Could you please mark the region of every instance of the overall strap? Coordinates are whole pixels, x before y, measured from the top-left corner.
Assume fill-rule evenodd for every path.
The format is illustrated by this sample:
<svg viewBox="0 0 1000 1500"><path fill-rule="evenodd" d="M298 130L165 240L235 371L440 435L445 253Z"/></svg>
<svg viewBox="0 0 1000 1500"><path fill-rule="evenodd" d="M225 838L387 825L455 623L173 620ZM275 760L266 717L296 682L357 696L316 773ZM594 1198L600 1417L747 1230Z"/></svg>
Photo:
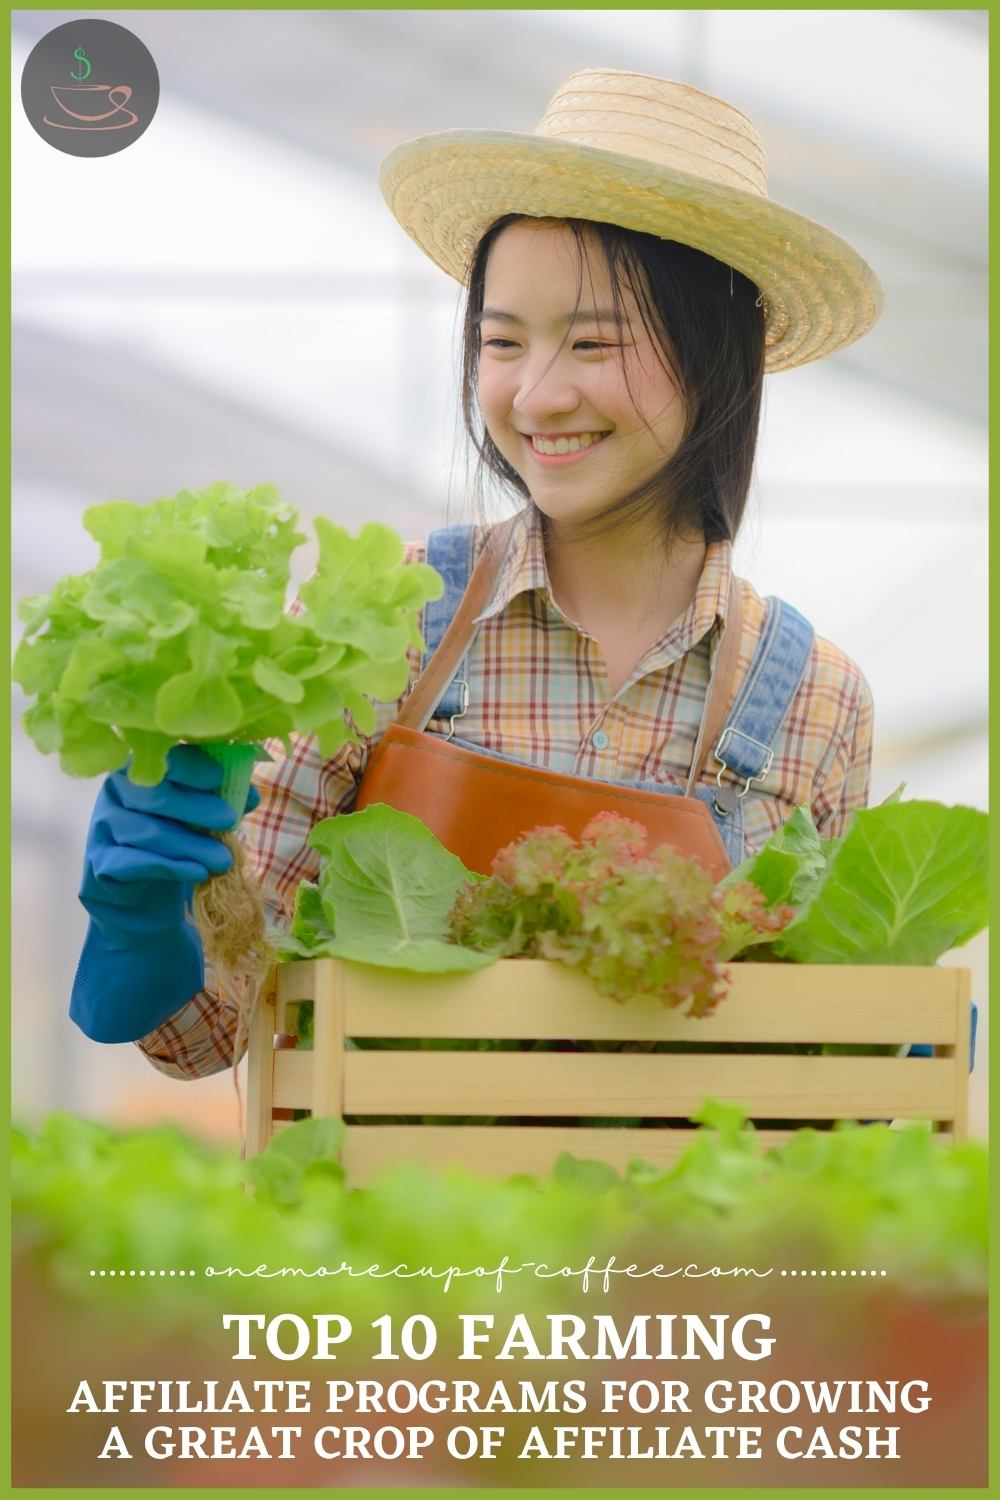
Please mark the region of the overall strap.
<svg viewBox="0 0 1000 1500"><path fill-rule="evenodd" d="M746 677L715 748L715 758L720 764L720 777L726 769L745 783L737 796L743 796L751 784L765 779L773 760L773 745L800 684L811 654L814 632L808 621L790 605L775 597L766 599L768 609L763 632Z"/></svg>
<svg viewBox="0 0 1000 1500"><path fill-rule="evenodd" d="M421 660L422 672L441 643L447 628L457 613L472 573L475 529L472 525L458 524L431 532L427 540L426 561L443 577L444 591L440 598L426 603L422 622L425 650ZM436 717L458 716L466 710L468 692L466 668L468 654L466 650L454 679L450 681L436 708Z"/></svg>
<svg viewBox="0 0 1000 1500"><path fill-rule="evenodd" d="M426 652L419 675L394 722L402 726L422 731L432 716L461 717L468 705L468 684L465 672L469 649L478 629L477 617L489 603L514 524L514 520L492 528L473 568L474 527L458 526L437 531L429 538L426 559L441 571L446 582L443 597L425 606L423 622Z"/></svg>

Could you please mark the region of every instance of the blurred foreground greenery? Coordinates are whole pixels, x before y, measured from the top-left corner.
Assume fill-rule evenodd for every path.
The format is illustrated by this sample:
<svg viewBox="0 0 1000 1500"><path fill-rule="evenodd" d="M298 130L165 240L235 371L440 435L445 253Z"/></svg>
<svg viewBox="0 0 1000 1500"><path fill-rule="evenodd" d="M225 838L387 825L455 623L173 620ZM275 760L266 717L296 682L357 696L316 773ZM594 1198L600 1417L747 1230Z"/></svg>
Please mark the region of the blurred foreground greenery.
<svg viewBox="0 0 1000 1500"><path fill-rule="evenodd" d="M780 1149L765 1152L738 1109L710 1102L703 1108L699 1135L672 1169L663 1172L633 1161L624 1177L605 1165L564 1156L547 1179L519 1177L497 1182L458 1170L436 1173L400 1166L366 1189L347 1189L337 1157L344 1127L335 1120L305 1120L282 1131L265 1154L244 1164L235 1154L197 1143L172 1126L125 1133L59 1112L33 1130L15 1129L12 1153L15 1255L51 1290L71 1299L101 1299L127 1317L141 1296L143 1323L185 1324L210 1308L278 1305L287 1312L326 1309L346 1278L329 1275L343 1266L495 1268L499 1262L581 1266L588 1258L651 1265L697 1254L706 1265L881 1267L905 1290L976 1304L986 1292L987 1152L981 1143L939 1144L926 1127L846 1126L829 1131L799 1130ZM440 1302L442 1280L425 1275L409 1279L352 1278L350 1294L356 1313L390 1311L395 1300L408 1314ZM552 1284L522 1275L514 1278L523 1311L552 1302ZM453 1279L446 1296L457 1312L480 1297L484 1279ZM207 1272L258 1268L326 1271L319 1275L229 1276L224 1283Z"/></svg>

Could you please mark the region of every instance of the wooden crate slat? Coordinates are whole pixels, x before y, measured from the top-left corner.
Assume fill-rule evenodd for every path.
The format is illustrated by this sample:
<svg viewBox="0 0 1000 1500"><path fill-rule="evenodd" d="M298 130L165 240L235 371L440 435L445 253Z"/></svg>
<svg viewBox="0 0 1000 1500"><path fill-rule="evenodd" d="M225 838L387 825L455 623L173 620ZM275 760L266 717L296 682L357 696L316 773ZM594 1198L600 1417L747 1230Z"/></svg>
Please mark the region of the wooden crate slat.
<svg viewBox="0 0 1000 1500"><path fill-rule="evenodd" d="M273 1106L277 1108L305 1109L311 1110L313 1106L313 1053L304 1051L280 1051L273 1054Z"/></svg>
<svg viewBox="0 0 1000 1500"><path fill-rule="evenodd" d="M274 1053L272 1049L274 1030L273 986L266 986L251 1016L248 1043L247 1086L247 1109L245 1147L247 1155L257 1154L265 1149L271 1134L271 1113L274 1083L273 1076Z"/></svg>
<svg viewBox="0 0 1000 1500"><path fill-rule="evenodd" d="M280 1020L280 1009L287 1004L315 999L317 979L326 961L308 961L304 960L277 965L275 972L275 990Z"/></svg>
<svg viewBox="0 0 1000 1500"><path fill-rule="evenodd" d="M408 1144L411 1151L420 1152L419 1144L413 1145L413 1129L427 1132L461 1130L471 1132L482 1130L489 1133L498 1128L513 1132L523 1129L532 1134L552 1130L553 1136L558 1138L561 1150L570 1150L570 1154L583 1154L571 1149L577 1141L578 1136L593 1128L601 1137L611 1132L612 1137L624 1133L625 1127L620 1131L611 1128L587 1127L573 1128L572 1134L568 1136L562 1127L533 1126L526 1127L512 1126L429 1126L408 1124L398 1126L376 1125L353 1125L347 1128L348 1135L354 1131L380 1133L398 1132L397 1139ZM766 1149L782 1143L796 1133L797 1127L790 1124L786 1129L755 1129L756 1136ZM930 1139L935 1146L946 1145L956 1137L946 1124L930 1133ZM288 1128L295 1122L279 1116L273 1123L273 1135ZM671 1130L673 1134L680 1134L683 1127L650 1127L635 1128L655 1135L663 1128ZM907 1130L913 1122L905 1120L888 1121L890 1129ZM698 1136L701 1130L688 1133L690 1138ZM821 1132L834 1127L825 1125L820 1128Z"/></svg>
<svg viewBox="0 0 1000 1500"><path fill-rule="evenodd" d="M604 1161L622 1171L634 1157L657 1167L670 1167L696 1136L695 1130L615 1129L576 1128L571 1132L553 1127L525 1127L423 1126L419 1127L349 1126L342 1159L349 1182L362 1181L403 1162L434 1168L458 1164L490 1176L505 1176L520 1172L547 1175L561 1153L569 1149L575 1157ZM762 1131L757 1134L764 1150L788 1140L792 1131Z"/></svg>
<svg viewBox="0 0 1000 1500"><path fill-rule="evenodd" d="M357 1051L344 1055L344 1113L349 1114L474 1114L538 1116L686 1117L710 1097L738 1102L753 1117L781 1119L898 1118L953 1119L955 1104L954 1059L721 1055L674 1055Z"/></svg>
<svg viewBox="0 0 1000 1500"><path fill-rule="evenodd" d="M621 1172L636 1157L658 1168L669 1168L699 1132L685 1129L612 1129L531 1127L421 1126L353 1126L347 1127L345 1144L341 1157L349 1185L361 1185L382 1172L408 1163L433 1169L457 1165L491 1176L507 1176L522 1172L545 1176L564 1150L580 1159L605 1161ZM792 1128L755 1131L762 1151L783 1145L796 1133ZM935 1149L945 1148L956 1139L951 1130L941 1128L930 1136ZM291 1121L275 1120L273 1130L275 1135L290 1127ZM903 1129L907 1122L898 1121L894 1125Z"/></svg>
<svg viewBox="0 0 1000 1500"><path fill-rule="evenodd" d="M824 1042L885 1044L914 1041L950 1046L957 1039L960 1015L957 969L771 965L732 965L730 991L713 1015L697 1020L675 1013L647 996L619 1004L595 993L585 978L557 965L525 960L494 965L471 975L427 976L351 964L334 965L342 976L346 1035L381 1037L547 1039L728 1041L769 1043ZM281 968L278 983L282 1003L313 998L325 964L315 961Z"/></svg>
<svg viewBox="0 0 1000 1500"><path fill-rule="evenodd" d="M343 1025L344 1017L343 989L344 981L344 965L326 963L318 968L315 978L315 1005L313 1035L313 1053L314 1063L312 1097L312 1109L315 1114L341 1116L344 1112L344 1074L345 1058Z"/></svg>

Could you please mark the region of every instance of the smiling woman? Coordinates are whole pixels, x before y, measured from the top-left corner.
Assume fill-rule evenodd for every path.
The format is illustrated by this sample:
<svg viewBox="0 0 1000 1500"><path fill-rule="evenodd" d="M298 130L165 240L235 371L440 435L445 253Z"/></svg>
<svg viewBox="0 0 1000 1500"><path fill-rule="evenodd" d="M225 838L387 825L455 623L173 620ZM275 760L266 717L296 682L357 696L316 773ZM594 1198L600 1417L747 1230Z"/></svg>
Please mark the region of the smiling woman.
<svg viewBox="0 0 1000 1500"><path fill-rule="evenodd" d="M296 736L255 774L261 804L246 817L242 834L272 922L288 925L298 884L317 875L320 854L306 840L318 820L380 801L419 816L470 869L484 869L500 846L542 822L577 835L598 811L622 811L645 826L651 850L668 843L721 877L805 803L822 833L835 836L868 795L872 701L861 671L788 603L762 597L733 571L732 552L753 469L763 374L830 355L864 334L880 313L881 288L865 261L836 235L767 199L762 143L740 110L687 84L598 69L575 75L556 94L535 134L458 130L405 143L384 162L379 182L392 212L424 252L466 287L462 407L483 478L498 479L517 509L505 522L446 528L406 548L407 563L430 562L444 578L443 597L424 606L406 694L373 707L371 731L326 758L311 735ZM199 991L179 978L176 1011L151 1033L137 1015L134 1037L157 1067L182 1077L215 1071L232 1061L237 1028L209 973ZM145 824L137 833L146 848L158 842Z"/></svg>

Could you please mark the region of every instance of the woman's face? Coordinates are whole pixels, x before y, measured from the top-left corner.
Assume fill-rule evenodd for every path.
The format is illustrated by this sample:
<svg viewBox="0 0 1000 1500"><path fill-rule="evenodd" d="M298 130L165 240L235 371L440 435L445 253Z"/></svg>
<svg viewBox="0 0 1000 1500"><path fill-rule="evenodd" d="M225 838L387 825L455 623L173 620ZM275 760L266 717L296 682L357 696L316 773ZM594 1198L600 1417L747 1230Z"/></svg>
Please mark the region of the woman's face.
<svg viewBox="0 0 1000 1500"><path fill-rule="evenodd" d="M594 245L586 257L577 311L580 272L577 240L568 225L546 220L517 222L502 231L491 249L486 267L478 393L486 428L495 445L524 481L536 506L555 523L586 521L651 478L676 452L685 430L685 406L661 352L645 331L632 295L623 293L628 328L615 327L610 281L600 248Z"/></svg>

